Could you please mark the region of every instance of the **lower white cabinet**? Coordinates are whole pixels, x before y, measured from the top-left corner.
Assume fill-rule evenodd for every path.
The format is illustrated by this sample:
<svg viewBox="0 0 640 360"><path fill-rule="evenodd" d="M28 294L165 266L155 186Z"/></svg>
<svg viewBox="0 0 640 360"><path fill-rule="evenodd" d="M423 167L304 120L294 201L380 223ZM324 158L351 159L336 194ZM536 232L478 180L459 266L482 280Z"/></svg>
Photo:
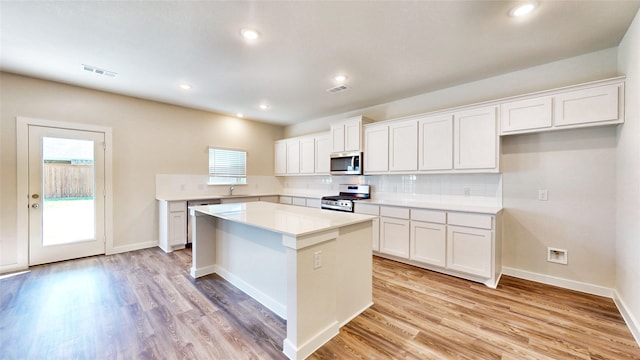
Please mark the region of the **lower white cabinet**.
<svg viewBox="0 0 640 360"><path fill-rule="evenodd" d="M409 258L409 238L410 232L409 209L397 207L380 206L380 252L387 254L404 258Z"/></svg>
<svg viewBox="0 0 640 360"><path fill-rule="evenodd" d="M409 254L409 220L394 218L380 217L380 252L386 254L392 255L405 258L408 258Z"/></svg>
<svg viewBox="0 0 640 360"><path fill-rule="evenodd" d="M447 228L447 268L458 271L487 278L491 277L492 273L493 253L493 235L491 230L479 229L466 227L454 226L449 225Z"/></svg>
<svg viewBox="0 0 640 360"><path fill-rule="evenodd" d="M501 272L501 214L488 214L418 208L408 208L397 206L383 206L357 201L353 212L370 215L380 215L373 225L372 248L375 255L455 276L482 283L489 287L495 288Z"/></svg>
<svg viewBox="0 0 640 360"><path fill-rule="evenodd" d="M175 249L180 249L185 247L187 236L187 206L186 201L169 201L159 200L159 247L166 252L171 252Z"/></svg>
<svg viewBox="0 0 640 360"><path fill-rule="evenodd" d="M410 260L416 261L441 267L446 267L447 251L447 234L446 225L412 220L411 223L410 248Z"/></svg>

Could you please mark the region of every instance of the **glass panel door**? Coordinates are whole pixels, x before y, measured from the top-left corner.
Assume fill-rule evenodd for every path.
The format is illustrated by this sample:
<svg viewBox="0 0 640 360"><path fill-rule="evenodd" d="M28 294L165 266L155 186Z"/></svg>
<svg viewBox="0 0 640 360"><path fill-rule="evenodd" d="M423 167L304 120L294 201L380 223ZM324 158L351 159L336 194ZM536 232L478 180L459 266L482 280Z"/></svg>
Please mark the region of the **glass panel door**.
<svg viewBox="0 0 640 360"><path fill-rule="evenodd" d="M29 126L29 255L29 264L32 265L94 255L104 253L104 133L37 126Z"/></svg>

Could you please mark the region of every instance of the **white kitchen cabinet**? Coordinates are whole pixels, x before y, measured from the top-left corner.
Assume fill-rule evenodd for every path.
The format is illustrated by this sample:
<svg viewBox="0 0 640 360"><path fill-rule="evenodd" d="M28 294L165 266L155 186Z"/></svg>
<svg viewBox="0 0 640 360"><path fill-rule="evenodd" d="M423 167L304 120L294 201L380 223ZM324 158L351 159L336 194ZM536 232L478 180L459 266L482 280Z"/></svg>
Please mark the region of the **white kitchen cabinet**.
<svg viewBox="0 0 640 360"><path fill-rule="evenodd" d="M279 199L279 203L284 204L292 205L292 197L288 196L280 196Z"/></svg>
<svg viewBox="0 0 640 360"><path fill-rule="evenodd" d="M453 114L444 114L442 115L431 116L423 118L418 121L418 169L421 171L444 171L453 169Z"/></svg>
<svg viewBox="0 0 640 360"><path fill-rule="evenodd" d="M300 174L300 140L296 138L286 140L287 165L287 174Z"/></svg>
<svg viewBox="0 0 640 360"><path fill-rule="evenodd" d="M332 152L362 151L362 125L372 121L362 116L356 116L337 123L331 124Z"/></svg>
<svg viewBox="0 0 640 360"><path fill-rule="evenodd" d="M569 129L573 128L620 124L624 122L624 79L621 77L545 91L535 94L519 96L513 100L501 102L501 135L507 135Z"/></svg>
<svg viewBox="0 0 640 360"><path fill-rule="evenodd" d="M187 206L186 201L167 201L161 200L159 203L159 247L164 251L168 253L176 249L180 249L184 248L187 240Z"/></svg>
<svg viewBox="0 0 640 360"><path fill-rule="evenodd" d="M584 89L577 90L556 95L555 98L554 125L558 127L573 126L581 124L586 124L600 122L616 121L620 118L619 107L619 97L620 85L614 84Z"/></svg>
<svg viewBox="0 0 640 360"><path fill-rule="evenodd" d="M415 261L441 267L446 267L446 227L447 217L445 211L440 211L420 209L410 209L410 216L411 219L410 224L411 229L409 259Z"/></svg>
<svg viewBox="0 0 640 360"><path fill-rule="evenodd" d="M314 172L317 174L329 174L330 170L330 157L332 144L330 134L325 134L316 136L315 141L315 167Z"/></svg>
<svg viewBox="0 0 640 360"><path fill-rule="evenodd" d="M447 230L447 268L469 274L487 278L492 277L492 264L494 260L493 247L493 234L491 230L472 228L448 225Z"/></svg>
<svg viewBox="0 0 640 360"><path fill-rule="evenodd" d="M370 204L358 201L354 205L354 213L368 215L379 216L379 206L375 204ZM373 220L372 231L372 250L375 252L379 252L380 248L380 221L379 217Z"/></svg>
<svg viewBox="0 0 640 360"><path fill-rule="evenodd" d="M409 259L409 254L410 224L409 217L409 209L405 208L380 206L380 253L391 255L402 258Z"/></svg>
<svg viewBox="0 0 640 360"><path fill-rule="evenodd" d="M410 249L409 259L411 260L442 267L446 267L446 259L447 255L446 250L446 225L420 221L411 220Z"/></svg>
<svg viewBox="0 0 640 360"><path fill-rule="evenodd" d="M388 166L390 172L411 172L417 170L418 162L418 138L417 129L418 124L417 119L394 122L388 125L389 139L389 152L388 156L389 162Z"/></svg>
<svg viewBox="0 0 640 360"><path fill-rule="evenodd" d="M483 170L489 172L498 172L498 167L499 141L497 129L497 106L488 106L486 107L475 108L454 113L454 169L461 170Z"/></svg>
<svg viewBox="0 0 640 360"><path fill-rule="evenodd" d="M287 146L285 140L278 140L280 141L275 141L274 146L274 167L275 167L274 171L275 175L285 175L287 172Z"/></svg>
<svg viewBox="0 0 640 360"><path fill-rule="evenodd" d="M307 137L300 139L299 171L300 174L315 174L315 137Z"/></svg>
<svg viewBox="0 0 640 360"><path fill-rule="evenodd" d="M545 96L534 98L509 102L501 104L501 133L507 133L525 130L541 129L550 128L552 125L553 114L552 107L552 96Z"/></svg>
<svg viewBox="0 0 640 360"><path fill-rule="evenodd" d="M306 207L315 208L321 208L321 200L316 198L306 198Z"/></svg>
<svg viewBox="0 0 640 360"><path fill-rule="evenodd" d="M365 174L370 173L374 173L387 172L389 169L388 165L389 161L389 128L387 124L370 124L365 127L364 131L365 141L365 145L363 169Z"/></svg>
<svg viewBox="0 0 640 360"><path fill-rule="evenodd" d="M292 198L292 202L291 204L295 206L306 206L306 200L307 199L298 197L294 197Z"/></svg>

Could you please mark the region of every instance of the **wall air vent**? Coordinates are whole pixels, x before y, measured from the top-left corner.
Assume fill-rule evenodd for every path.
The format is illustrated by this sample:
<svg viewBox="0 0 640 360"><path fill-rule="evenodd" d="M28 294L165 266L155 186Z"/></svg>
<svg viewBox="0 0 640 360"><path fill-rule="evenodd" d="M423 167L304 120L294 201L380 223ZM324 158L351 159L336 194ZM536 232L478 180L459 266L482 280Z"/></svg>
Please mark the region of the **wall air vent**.
<svg viewBox="0 0 640 360"><path fill-rule="evenodd" d="M349 88L348 86L344 85L340 85L333 87L326 90L327 92L332 93L336 93L348 90Z"/></svg>
<svg viewBox="0 0 640 360"><path fill-rule="evenodd" d="M118 74L117 73L110 71L102 69L92 66L84 64L82 64L83 68L83 70L110 77L114 77Z"/></svg>

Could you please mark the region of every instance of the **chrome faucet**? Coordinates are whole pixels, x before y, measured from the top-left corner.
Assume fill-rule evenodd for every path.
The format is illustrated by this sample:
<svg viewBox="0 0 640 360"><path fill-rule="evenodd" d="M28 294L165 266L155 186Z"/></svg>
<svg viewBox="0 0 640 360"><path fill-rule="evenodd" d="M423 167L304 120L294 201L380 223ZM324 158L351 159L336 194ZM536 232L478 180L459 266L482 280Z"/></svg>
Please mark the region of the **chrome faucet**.
<svg viewBox="0 0 640 360"><path fill-rule="evenodd" d="M231 185L229 189L230 190L229 194L232 195L233 195L233 193L234 189L235 189L233 185Z"/></svg>

